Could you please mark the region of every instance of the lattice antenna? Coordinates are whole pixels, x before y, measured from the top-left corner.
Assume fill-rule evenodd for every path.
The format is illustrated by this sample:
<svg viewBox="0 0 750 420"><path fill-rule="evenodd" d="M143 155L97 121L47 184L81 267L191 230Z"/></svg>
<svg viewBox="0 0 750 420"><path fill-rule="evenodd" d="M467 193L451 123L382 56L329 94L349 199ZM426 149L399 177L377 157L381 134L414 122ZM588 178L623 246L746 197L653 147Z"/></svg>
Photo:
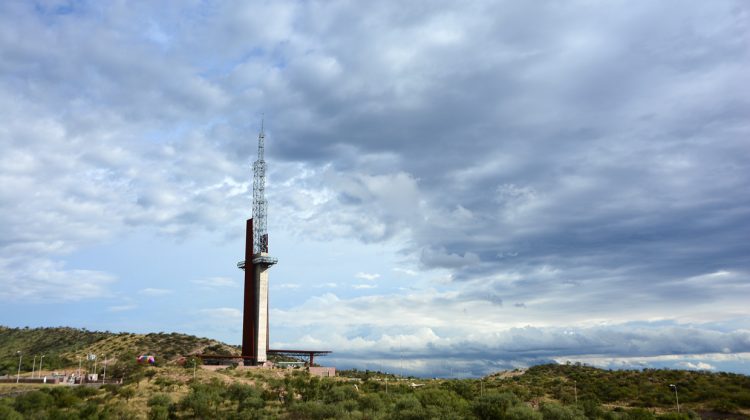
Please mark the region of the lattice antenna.
<svg viewBox="0 0 750 420"><path fill-rule="evenodd" d="M264 142L265 138L264 131L264 124L262 120L261 128L258 138L258 156L253 165L254 178L253 179L253 254L268 252L267 215L267 202L265 198L265 182L266 164L264 158Z"/></svg>

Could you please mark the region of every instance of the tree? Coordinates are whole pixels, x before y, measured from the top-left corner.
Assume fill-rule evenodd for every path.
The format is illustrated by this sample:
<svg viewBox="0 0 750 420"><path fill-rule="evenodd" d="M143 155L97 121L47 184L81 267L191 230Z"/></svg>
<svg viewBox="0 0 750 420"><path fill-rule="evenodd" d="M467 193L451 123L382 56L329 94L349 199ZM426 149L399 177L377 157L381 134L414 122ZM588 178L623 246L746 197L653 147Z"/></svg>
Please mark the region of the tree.
<svg viewBox="0 0 750 420"><path fill-rule="evenodd" d="M496 393L489 393L489 394L482 396L475 400L471 407L474 414L479 418L485 420L503 418L507 410L521 401L512 393L504 393L500 394Z"/></svg>
<svg viewBox="0 0 750 420"><path fill-rule="evenodd" d="M534 410L530 407L525 404L518 404L507 409L505 416L506 419L511 420L542 420L543 417L542 414Z"/></svg>
<svg viewBox="0 0 750 420"><path fill-rule="evenodd" d="M556 403L544 403L541 408L541 412L544 420L586 420L586 417L582 411L574 407L561 405Z"/></svg>
<svg viewBox="0 0 750 420"><path fill-rule="evenodd" d="M149 399L147 404L149 408L149 412L148 416L149 420L169 420L170 412L174 411L171 398L165 394L156 394Z"/></svg>

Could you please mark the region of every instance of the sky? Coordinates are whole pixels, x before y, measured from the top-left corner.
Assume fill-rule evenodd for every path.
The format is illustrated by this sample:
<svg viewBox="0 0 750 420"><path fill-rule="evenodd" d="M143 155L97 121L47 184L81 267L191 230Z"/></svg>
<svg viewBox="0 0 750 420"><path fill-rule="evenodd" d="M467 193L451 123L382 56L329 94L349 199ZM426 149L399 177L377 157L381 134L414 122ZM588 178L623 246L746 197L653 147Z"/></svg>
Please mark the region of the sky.
<svg viewBox="0 0 750 420"><path fill-rule="evenodd" d="M252 215L252 172L261 120L265 123L270 254L280 261L270 271L271 347L334 350L323 364L425 376L465 377L549 362L581 362L607 368L662 367L750 373L750 4L743 0L685 1L335 1L0 1L0 326L71 326L94 330L186 333L240 344L243 274L235 265L244 256L244 221Z"/></svg>

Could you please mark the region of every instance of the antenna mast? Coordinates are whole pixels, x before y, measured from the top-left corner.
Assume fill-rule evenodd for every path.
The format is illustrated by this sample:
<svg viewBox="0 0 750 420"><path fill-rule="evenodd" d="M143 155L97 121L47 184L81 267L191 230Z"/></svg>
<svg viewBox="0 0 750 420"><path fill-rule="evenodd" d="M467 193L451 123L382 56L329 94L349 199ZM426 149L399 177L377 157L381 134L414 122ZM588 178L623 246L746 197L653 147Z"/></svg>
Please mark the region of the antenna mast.
<svg viewBox="0 0 750 420"><path fill-rule="evenodd" d="M261 129L258 136L258 154L257 159L253 165L254 178L253 179L253 245L253 254L268 253L267 214L267 202L265 198L265 183L266 163L264 159L264 142L265 138L264 131L264 124L262 119Z"/></svg>

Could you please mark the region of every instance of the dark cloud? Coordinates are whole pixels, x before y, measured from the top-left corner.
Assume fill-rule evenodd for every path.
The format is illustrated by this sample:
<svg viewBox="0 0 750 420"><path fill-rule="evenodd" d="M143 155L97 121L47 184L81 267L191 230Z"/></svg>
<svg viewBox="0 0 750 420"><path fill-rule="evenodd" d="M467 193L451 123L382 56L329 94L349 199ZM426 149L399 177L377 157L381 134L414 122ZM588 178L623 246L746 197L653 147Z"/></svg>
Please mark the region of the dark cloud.
<svg viewBox="0 0 750 420"><path fill-rule="evenodd" d="M262 113L267 120L271 222L305 239L355 238L365 243L389 243L407 266L443 280L429 283L445 294L433 299L422 284L423 299L405 299L414 309L399 320L431 316L431 305L446 305L470 319L477 306L490 312L474 322L506 331L484 345L465 327L451 345L433 347L450 352L458 342L478 357L527 360L584 354L574 349L594 348L608 354L625 345L627 357L722 351L688 337L711 336L684 328L625 333L606 327L571 336L549 330L508 330L528 318L530 325L577 325L596 320L686 319L719 322L748 313L735 300L747 292L750 197L744 192L750 181L748 54L746 43L750 12L743 2L726 0L704 5L679 2L551 3L489 2L458 6L451 2L367 5L325 2L138 4L34 7L24 2L5 2L0 8L0 143L0 265L7 290L19 290L22 283L36 282L53 291L70 278L81 277L75 299L102 295L115 277L97 271L66 268L66 254L135 229L181 239L202 230L237 236L235 221L246 216L253 137ZM746 348L741 325L713 339L735 352ZM31 251L38 257L34 264L21 258Z"/></svg>

